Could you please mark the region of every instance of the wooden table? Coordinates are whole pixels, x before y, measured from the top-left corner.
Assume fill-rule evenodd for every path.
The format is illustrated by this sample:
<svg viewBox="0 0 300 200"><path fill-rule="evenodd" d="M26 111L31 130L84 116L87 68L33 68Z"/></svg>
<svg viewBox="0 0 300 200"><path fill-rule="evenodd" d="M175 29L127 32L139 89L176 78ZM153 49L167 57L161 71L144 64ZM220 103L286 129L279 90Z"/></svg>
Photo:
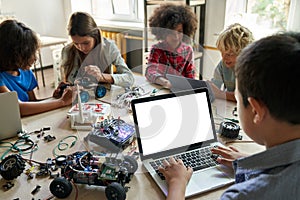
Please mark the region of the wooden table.
<svg viewBox="0 0 300 200"><path fill-rule="evenodd" d="M51 135L56 137L55 141L47 142L43 141L43 139L39 139L38 145L39 149L32 154L32 159L36 161L45 162L47 158L53 158L52 150L57 145L59 141L67 136L73 135L78 137L78 141L76 142L75 146L65 151L64 154L69 154L78 151L87 150L83 139L88 133L88 131L82 131L72 130L70 127L70 121L67 116L67 112L71 107L67 107L28 117L23 118L22 122L26 131L30 132L35 130L39 130L44 127L51 127L51 131L46 131L45 135ZM27 181L27 175L24 173L16 179L11 182L14 183L14 187L7 191L1 190L1 199L33 199L46 199L52 196L50 195L49 185L52 180L48 177L42 178L35 178ZM129 184L130 189L127 193L127 199L132 200L136 200L141 199L146 200L161 199L165 199L165 197L154 182L146 172L140 161L139 161L139 167L133 178ZM78 199L94 200L105 199L104 187L83 185L77 184L78 192ZM235 105L234 103L216 99L213 105L213 109L216 119L216 129L221 120L220 115L232 118L232 110ZM245 152L251 153L255 153L263 150L264 148L252 142L245 142L239 141L231 144ZM219 189L189 198L190 199L218 199L226 187ZM136 84L142 86L146 91L151 92L154 88L159 89L159 87L149 84L144 77L138 76L136 79ZM37 185L41 186L40 191L34 195L30 194ZM73 186L73 190L68 199L75 199L76 190ZM31 138L34 141L38 141L37 134L32 134ZM7 181L0 177L0 186L4 185ZM114 98L109 94L103 99L107 101ZM250 139L241 132L244 141L250 141ZM164 90L158 90L157 95L167 92ZM70 144L73 140L71 139L64 141ZM26 169L28 169L30 165L26 164ZM1 154L5 149L0 149ZM24 157L29 157L29 155L25 155Z"/></svg>

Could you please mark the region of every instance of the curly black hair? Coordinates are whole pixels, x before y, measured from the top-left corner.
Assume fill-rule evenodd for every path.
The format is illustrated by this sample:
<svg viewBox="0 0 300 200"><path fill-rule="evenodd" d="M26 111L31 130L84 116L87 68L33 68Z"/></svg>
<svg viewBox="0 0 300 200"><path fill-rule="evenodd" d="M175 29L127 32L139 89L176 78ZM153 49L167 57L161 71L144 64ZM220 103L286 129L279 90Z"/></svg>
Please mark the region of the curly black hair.
<svg viewBox="0 0 300 200"><path fill-rule="evenodd" d="M183 34L188 37L193 37L197 28L198 22L197 18L195 14L192 10L190 6L182 4L178 4L166 3L162 4L154 10L153 14L150 16L149 21L149 25L151 28L151 33L159 40L164 40L166 36L169 33L165 30L168 29L173 30L180 24L184 25L183 26Z"/></svg>
<svg viewBox="0 0 300 200"><path fill-rule="evenodd" d="M4 20L0 25L0 67L0 71L4 71L15 70L32 65L37 58L36 54L40 46L40 41L36 33L24 24L15 20Z"/></svg>

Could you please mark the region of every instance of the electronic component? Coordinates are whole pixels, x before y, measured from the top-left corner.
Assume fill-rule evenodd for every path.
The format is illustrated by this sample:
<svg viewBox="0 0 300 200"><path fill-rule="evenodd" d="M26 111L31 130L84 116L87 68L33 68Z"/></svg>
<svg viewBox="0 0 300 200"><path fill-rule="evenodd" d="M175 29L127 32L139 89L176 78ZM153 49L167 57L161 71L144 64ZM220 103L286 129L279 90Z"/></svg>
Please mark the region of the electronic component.
<svg viewBox="0 0 300 200"><path fill-rule="evenodd" d="M111 112L110 105L105 103L85 103L79 104L79 103L75 105L74 105L67 113L70 118L71 122L71 127L72 129L83 130L91 130L92 128L92 124L96 123L97 122L99 118L104 118L108 116Z"/></svg>
<svg viewBox="0 0 300 200"><path fill-rule="evenodd" d="M8 190L14 186L14 183L10 182L5 182L7 183L3 185L3 188L4 190Z"/></svg>
<svg viewBox="0 0 300 200"><path fill-rule="evenodd" d="M50 186L50 190L52 194L56 197L61 198L67 198L71 194L72 190L72 185L70 181L74 183L93 185L102 186L106 186L105 191L106 197L110 200L115 199L126 200L126 193L128 189L125 185L130 181L133 175L136 171L138 167L137 161L132 157L128 156L124 156L119 153L99 153L83 151L81 152L75 152L74 154L66 156L66 161L61 167L61 173L62 177L57 177L51 182Z"/></svg>
<svg viewBox="0 0 300 200"><path fill-rule="evenodd" d="M39 170L40 168L40 176L45 175L54 178L49 187L51 193L58 198L66 198L72 193L72 187L71 180L75 185L75 183L99 186L106 186L105 190L106 198L109 200L119 199L120 200L125 200L128 187L125 185L130 182L133 175L138 170L138 164L135 158L119 153L101 153L85 151L79 151L69 155L60 156L55 159L48 158L46 163L40 163ZM16 154L12 154L4 158L4 159L0 164L0 175L6 180L12 180L21 175L25 168L25 159ZM40 191L41 186L37 184L30 194L34 195ZM3 187L3 189L8 190L15 185L11 182L7 182ZM54 174L49 170L56 167L61 169L61 173L56 173ZM32 167L29 171L33 169Z"/></svg>
<svg viewBox="0 0 300 200"><path fill-rule="evenodd" d="M135 130L134 126L131 125L118 118L118 119L113 118L109 118L99 122L93 124L93 127L90 133L85 137L85 141L94 143L110 151L117 152L124 149L125 148L131 143L135 134Z"/></svg>
<svg viewBox="0 0 300 200"><path fill-rule="evenodd" d="M39 185L37 185L31 193L33 196L35 194L40 190L41 186Z"/></svg>
<svg viewBox="0 0 300 200"><path fill-rule="evenodd" d="M118 108L125 108L129 110L131 110L131 104L132 99L135 99L150 93L151 92L145 92L143 88L138 86L135 86L131 88L125 88L125 93L118 95L115 102L112 103L112 106L114 106Z"/></svg>

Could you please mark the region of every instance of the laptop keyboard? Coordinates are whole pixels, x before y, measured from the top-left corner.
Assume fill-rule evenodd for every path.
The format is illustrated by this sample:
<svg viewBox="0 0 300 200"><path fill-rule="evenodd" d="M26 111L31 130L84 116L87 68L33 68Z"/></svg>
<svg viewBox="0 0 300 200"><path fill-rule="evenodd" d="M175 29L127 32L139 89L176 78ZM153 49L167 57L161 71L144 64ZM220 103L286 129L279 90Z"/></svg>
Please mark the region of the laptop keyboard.
<svg viewBox="0 0 300 200"><path fill-rule="evenodd" d="M197 171L203 169L211 167L218 165L218 163L215 159L219 156L218 155L212 154L210 150L212 148L209 146L199 149L179 154L172 156L176 159L180 159L183 161L184 165L193 168L193 171ZM170 158L167 157L160 159L150 162L150 164L163 181L165 178L162 173L159 172L158 168L159 166L163 166L163 160L167 160Z"/></svg>

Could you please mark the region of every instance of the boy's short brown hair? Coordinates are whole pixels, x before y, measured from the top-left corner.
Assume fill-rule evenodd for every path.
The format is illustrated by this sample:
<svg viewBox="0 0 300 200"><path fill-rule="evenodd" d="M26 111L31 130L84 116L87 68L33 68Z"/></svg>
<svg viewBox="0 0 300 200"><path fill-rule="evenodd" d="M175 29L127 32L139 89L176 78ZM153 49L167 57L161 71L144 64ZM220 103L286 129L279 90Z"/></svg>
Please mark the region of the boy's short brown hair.
<svg viewBox="0 0 300 200"><path fill-rule="evenodd" d="M271 115L276 119L294 124L300 124L300 108L299 104L300 100L300 96L299 92L300 81L299 77L300 73L299 61L300 53L300 33L287 32L287 33L273 35L261 39L247 46L238 57L235 69L238 86L238 90L242 96L244 107L249 106L248 97L252 97L261 102L268 108Z"/></svg>

